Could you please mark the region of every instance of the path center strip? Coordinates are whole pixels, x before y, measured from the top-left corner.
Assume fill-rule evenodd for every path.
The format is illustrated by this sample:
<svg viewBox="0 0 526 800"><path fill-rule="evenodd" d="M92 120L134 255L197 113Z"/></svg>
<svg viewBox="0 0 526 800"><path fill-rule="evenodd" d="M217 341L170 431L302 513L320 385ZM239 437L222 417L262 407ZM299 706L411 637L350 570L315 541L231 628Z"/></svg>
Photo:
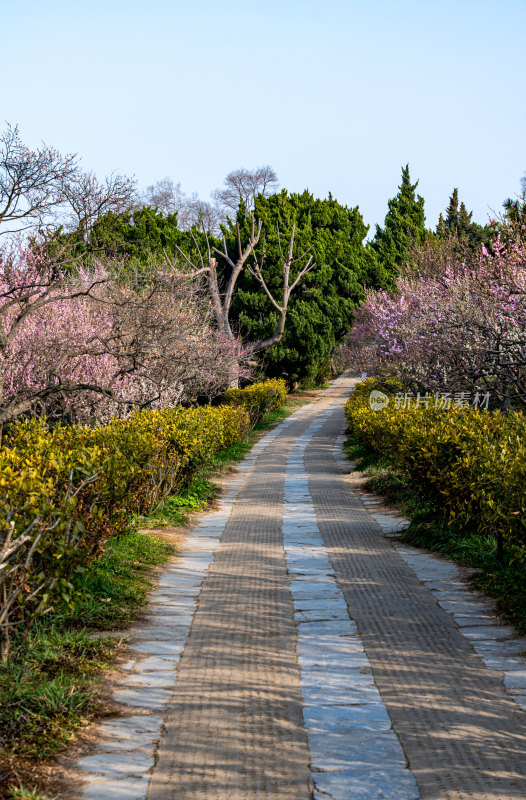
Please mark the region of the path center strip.
<svg viewBox="0 0 526 800"><path fill-rule="evenodd" d="M304 451L310 440L342 401L337 399L295 442L288 458L284 493L283 537L298 633L297 650L304 707L303 712L311 758L311 770L314 787L314 800L417 800L420 796L414 777L407 766L404 754L374 680L371 667L357 629L335 577L327 550L319 531L304 462Z"/></svg>

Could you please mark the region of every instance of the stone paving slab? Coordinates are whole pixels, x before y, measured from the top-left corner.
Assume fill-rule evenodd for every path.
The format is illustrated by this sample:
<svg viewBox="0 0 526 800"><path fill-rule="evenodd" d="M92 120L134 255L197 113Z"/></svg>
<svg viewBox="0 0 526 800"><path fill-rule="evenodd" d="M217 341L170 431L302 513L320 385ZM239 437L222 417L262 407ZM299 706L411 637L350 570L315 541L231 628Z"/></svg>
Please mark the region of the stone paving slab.
<svg viewBox="0 0 526 800"><path fill-rule="evenodd" d="M352 636L357 633L357 627L355 622L349 619L348 615L342 620L298 622L297 627L298 635L304 640L310 637L315 638L318 642L329 636L343 637L346 636Z"/></svg>
<svg viewBox="0 0 526 800"><path fill-rule="evenodd" d="M134 774L147 773L153 765L153 755L151 751L145 748L136 747L126 757L122 755L110 761L105 753L84 757L78 762L78 766L85 771L97 774L103 774L108 777L114 779L122 775L126 775L133 770Z"/></svg>
<svg viewBox="0 0 526 800"><path fill-rule="evenodd" d="M184 641L165 641L160 639L150 640L144 640L140 639L129 644L130 649L138 651L143 654L165 656L178 656L184 650Z"/></svg>
<svg viewBox="0 0 526 800"><path fill-rule="evenodd" d="M369 668L369 662L365 653L363 643L358 642L351 648L339 649L335 649L325 652L322 647L312 647L299 649L297 657L298 663L302 669L310 667L335 668L342 667L346 669L365 668Z"/></svg>
<svg viewBox="0 0 526 800"><path fill-rule="evenodd" d="M341 655L342 659L348 655L356 653L364 652L364 647L363 643L359 638L326 636L327 637L309 638L302 637L298 640L297 649L298 660L304 663L315 658L321 658L325 659L327 663L337 663L337 657Z"/></svg>
<svg viewBox="0 0 526 800"><path fill-rule="evenodd" d="M162 717L159 715L150 714L146 715L129 716L125 718L112 718L100 724L98 728L99 734L104 741L105 745L121 749L127 744L131 742L136 742L140 745L145 744L152 733L157 733L162 722Z"/></svg>
<svg viewBox="0 0 526 800"><path fill-rule="evenodd" d="M351 735L343 736L339 733L334 734L308 734L309 749L311 754L311 768L315 771L359 771L365 769L378 770L380 763L384 769L405 767L406 763L404 754L397 738L389 731L372 733L368 731L357 735L355 731ZM315 775L315 785L320 784Z"/></svg>
<svg viewBox="0 0 526 800"><path fill-rule="evenodd" d="M163 615L188 615L192 616L196 608L197 600L195 597L182 596L172 593L167 599L160 601L156 599L152 598L149 603L147 608L144 613L145 615L152 614L156 616Z"/></svg>
<svg viewBox="0 0 526 800"><path fill-rule="evenodd" d="M142 618L141 622L144 622L147 627L159 626L160 624L171 628L183 627L187 631L193 619L193 614L173 613L175 610L168 606L167 608L163 609L164 613L156 609L155 613L151 614L145 614Z"/></svg>
<svg viewBox="0 0 526 800"><path fill-rule="evenodd" d="M317 706L321 704L329 706L333 705L338 706L345 703L350 705L355 704L359 705L370 704L376 704L381 702L381 697L376 686L373 684L357 686L352 680L350 676L346 684L339 686L331 684L330 675L327 675L327 681L317 686L302 685L303 704L307 706L312 705Z"/></svg>
<svg viewBox="0 0 526 800"><path fill-rule="evenodd" d="M138 627L135 632L134 641L138 646L144 638L144 640L166 641L170 647L175 646L180 642L183 647L188 633L188 626L183 626L179 624L172 624L166 621L166 617L162 617L162 623L146 624L142 627Z"/></svg>
<svg viewBox="0 0 526 800"><path fill-rule="evenodd" d="M294 617L297 623L303 622L326 621L339 620L344 621L348 620L348 613L346 609L341 609L336 607L322 608L318 607L318 608L301 611L295 611Z"/></svg>
<svg viewBox="0 0 526 800"><path fill-rule="evenodd" d="M303 684L307 686L322 686L329 683L333 686L345 686L349 684L352 686L374 686L374 682L370 666L363 665L353 667L346 664L344 666L330 663L325 666L315 665L306 666L302 667L301 679Z"/></svg>
<svg viewBox="0 0 526 800"><path fill-rule="evenodd" d="M524 656L512 656L490 655L484 658L485 664L491 669L504 672L524 669L526 665L526 661Z"/></svg>
<svg viewBox="0 0 526 800"><path fill-rule="evenodd" d="M172 689L174 682L174 670L171 668L164 671L144 672L144 671L131 674L126 678L122 679L120 683L125 686L135 686L151 688Z"/></svg>
<svg viewBox="0 0 526 800"><path fill-rule="evenodd" d="M514 629L510 626L500 625L486 626L463 627L462 633L465 637L474 641L486 640L490 638L496 641L500 641L514 635L515 633Z"/></svg>
<svg viewBox="0 0 526 800"><path fill-rule="evenodd" d="M317 776L317 788L313 794L314 800L399 800L403 798L410 800L417 800L420 796L418 788L414 778L407 770L402 769L396 770L387 768L383 770L356 770L322 773Z"/></svg>
<svg viewBox="0 0 526 800"><path fill-rule="evenodd" d="M392 724L385 705L383 703L353 706L347 705L329 707L325 706L312 706L303 708L303 715L308 728L312 735L338 733L349 737L375 735L379 731L386 731L390 729Z"/></svg>
<svg viewBox="0 0 526 800"><path fill-rule="evenodd" d="M473 650L480 655L481 655L484 661L487 655L515 656L522 655L526 652L526 642L522 639L498 640L488 640L479 641L472 641Z"/></svg>
<svg viewBox="0 0 526 800"><path fill-rule="evenodd" d="M149 773L132 777L125 777L117 779L95 780L86 785L83 791L83 796L88 800L142 800L146 795L150 779Z"/></svg>
<svg viewBox="0 0 526 800"><path fill-rule="evenodd" d="M119 686L114 690L113 695L114 700L127 706L132 706L138 709L153 711L161 711L167 708L171 695L171 690L155 687L142 685L135 687ZM111 771L113 763L113 759L108 759L108 769Z"/></svg>
<svg viewBox="0 0 526 800"><path fill-rule="evenodd" d="M504 677L504 685L509 688L516 689L521 689L526 692L526 664L522 669L518 669L507 671Z"/></svg>
<svg viewBox="0 0 526 800"><path fill-rule="evenodd" d="M309 598L303 599L299 598L295 598L294 603L296 613L300 612L304 613L312 610L343 611L348 615L348 608L341 594L330 598L326 598L322 599L318 598Z"/></svg>
<svg viewBox="0 0 526 800"><path fill-rule="evenodd" d="M169 670L174 670L179 661L179 656L175 656L171 657L167 656L152 656L150 657L140 658L133 661L130 668L133 668L139 671L143 671L148 672L157 670L162 671Z"/></svg>
<svg viewBox="0 0 526 800"><path fill-rule="evenodd" d="M290 590L295 600L310 599L331 598L340 599L340 594L337 584L333 581L327 580L323 575L317 580L311 579L303 581L292 581L290 584Z"/></svg>

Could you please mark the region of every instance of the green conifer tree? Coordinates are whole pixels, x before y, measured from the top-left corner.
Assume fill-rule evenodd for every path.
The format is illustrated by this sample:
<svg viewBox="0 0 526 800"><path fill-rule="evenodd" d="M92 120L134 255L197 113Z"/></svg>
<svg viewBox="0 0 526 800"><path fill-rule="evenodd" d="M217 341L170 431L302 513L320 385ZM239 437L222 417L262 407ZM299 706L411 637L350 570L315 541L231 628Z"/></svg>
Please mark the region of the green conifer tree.
<svg viewBox="0 0 526 800"><path fill-rule="evenodd" d="M424 199L416 193L417 182L412 185L408 165L402 169L402 181L397 195L392 199L388 201L388 212L385 218L384 227L376 226L376 233L372 245L377 254L379 262L390 275L396 274L408 259L412 246L422 242L426 234L424 207Z"/></svg>
<svg viewBox="0 0 526 800"><path fill-rule="evenodd" d="M458 218L458 228L460 233L467 232L472 224L472 212L468 212L464 202L461 202Z"/></svg>
<svg viewBox="0 0 526 800"><path fill-rule="evenodd" d="M332 350L350 328L354 309L364 298L364 287L391 287L390 277L379 264L375 253L365 241L368 229L358 208L349 208L340 204L334 198L317 199L307 191L300 194L290 194L284 190L267 198L262 196L256 199L255 216L263 222L264 233L257 248L266 282L275 297L280 298L283 284L283 252L295 224L295 246L298 254L309 249L316 266L291 293L284 333L281 341L264 351L259 358L268 376L285 376L292 382L316 383L324 379ZM247 269L239 277L232 307L232 320L251 342L267 336L275 329L277 314L258 281ZM233 226L225 226L226 244L233 257L238 250L237 233ZM237 218L241 228L241 241L246 242L251 225L240 210ZM291 278L299 271L301 264L295 264Z"/></svg>
<svg viewBox="0 0 526 800"><path fill-rule="evenodd" d="M446 212L445 226L448 232L455 235L458 231L459 219L459 205L458 188L454 188L447 207Z"/></svg>
<svg viewBox="0 0 526 800"><path fill-rule="evenodd" d="M451 235L457 239L461 248L467 248L474 251L479 248L487 233L486 229L471 220L473 212L468 212L467 208L464 202L459 202L459 193L458 188L454 188L449 200L447 208L445 212L445 220L441 213L437 227L436 233L439 238L444 238Z"/></svg>

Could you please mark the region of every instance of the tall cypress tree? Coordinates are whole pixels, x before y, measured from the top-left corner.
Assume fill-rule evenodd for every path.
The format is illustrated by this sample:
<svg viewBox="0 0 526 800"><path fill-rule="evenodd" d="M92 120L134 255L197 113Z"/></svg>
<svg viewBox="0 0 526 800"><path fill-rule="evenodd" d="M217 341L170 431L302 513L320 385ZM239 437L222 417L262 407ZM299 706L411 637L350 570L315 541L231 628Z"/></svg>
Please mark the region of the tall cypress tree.
<svg viewBox="0 0 526 800"><path fill-rule="evenodd" d="M454 188L447 207L446 212L445 226L448 232L454 234L458 232L459 218L459 205L458 188Z"/></svg>
<svg viewBox="0 0 526 800"><path fill-rule="evenodd" d="M459 231L468 231L472 223L472 212L468 212L464 202L461 202L458 219Z"/></svg>
<svg viewBox="0 0 526 800"><path fill-rule="evenodd" d="M396 274L408 259L412 246L422 242L426 234L424 207L424 199L416 193L418 181L412 185L408 165L402 169L402 181L397 195L388 201L388 212L385 218L384 227L376 226L376 233L372 245L378 256L380 264L391 274Z"/></svg>
<svg viewBox="0 0 526 800"><path fill-rule="evenodd" d="M440 213L437 227L436 232L438 236L444 238L447 234L447 230L444 218L442 213Z"/></svg>
<svg viewBox="0 0 526 800"><path fill-rule="evenodd" d="M468 212L467 208L464 202L459 202L459 193L458 188L454 188L449 200L447 208L445 212L445 219L440 213L439 221L436 229L436 233L439 238L444 238L447 236L452 236L457 238L462 246L475 250L479 248L481 243L484 239L485 231L483 227L472 221L472 212Z"/></svg>

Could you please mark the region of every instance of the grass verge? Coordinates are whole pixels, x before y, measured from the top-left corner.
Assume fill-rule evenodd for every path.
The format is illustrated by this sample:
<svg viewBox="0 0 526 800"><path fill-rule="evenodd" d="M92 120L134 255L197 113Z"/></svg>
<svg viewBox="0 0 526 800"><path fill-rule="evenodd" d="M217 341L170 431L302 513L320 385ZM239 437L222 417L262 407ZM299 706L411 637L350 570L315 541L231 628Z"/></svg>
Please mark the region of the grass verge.
<svg viewBox="0 0 526 800"><path fill-rule="evenodd" d="M513 624L520 634L526 634L526 548L508 546L504 548L504 557L499 560L496 538L450 525L444 515L419 498L404 478L394 470L387 460L370 451L366 451L350 437L345 448L347 456L368 479L365 488L385 498L386 502L400 509L410 520L410 524L402 537L402 542L440 553L460 565L474 570L471 580L473 587L481 591L494 600L498 613Z"/></svg>
<svg viewBox="0 0 526 800"><path fill-rule="evenodd" d="M151 584L150 569L170 558L175 548L163 540L135 531L110 542L103 557L89 567L82 577L82 600L73 608L57 609L35 624L26 641L15 642L12 656L6 664L0 665L0 798L39 798L37 786L45 786L50 782L42 765L66 749L79 729L87 725L91 719L107 711L100 689L100 679L103 671L110 668L116 656L123 648L122 640L93 635L93 630L104 630L125 627L144 603Z"/></svg>
<svg viewBox="0 0 526 800"><path fill-rule="evenodd" d="M82 593L74 608L57 608L35 625L26 641L14 643L14 652L8 663L0 667L0 800L48 800L53 784L44 765L64 751L74 739L77 732L94 718L108 711L103 699L100 684L101 674L110 667L123 647L122 639L93 635L94 631L120 630L126 628L145 604L152 581L152 568L169 560L175 550L174 545L155 535L141 532L139 528L158 528L185 525L189 512L205 510L215 500L220 488L213 480L225 475L247 454L258 438L313 397L290 397L286 405L257 424L248 437L216 455L179 494L171 497L149 518L135 518L132 532L108 542L104 555L90 566L80 579Z"/></svg>
<svg viewBox="0 0 526 800"><path fill-rule="evenodd" d="M8 796L9 800L59 800L59 798L53 797L53 798L48 795L43 795L37 789L29 790L25 789L22 785L18 787L11 789Z"/></svg>

